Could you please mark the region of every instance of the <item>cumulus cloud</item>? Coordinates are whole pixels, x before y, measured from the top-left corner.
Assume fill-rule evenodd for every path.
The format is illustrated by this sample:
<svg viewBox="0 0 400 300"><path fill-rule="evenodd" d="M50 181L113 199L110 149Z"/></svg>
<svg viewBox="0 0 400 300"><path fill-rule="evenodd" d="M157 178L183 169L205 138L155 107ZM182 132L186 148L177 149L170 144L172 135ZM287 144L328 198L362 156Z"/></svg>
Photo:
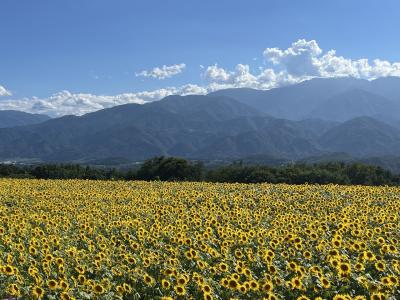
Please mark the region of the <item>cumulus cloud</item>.
<svg viewBox="0 0 400 300"><path fill-rule="evenodd" d="M34 113L46 114L50 116L56 117L64 115L79 115L114 106L131 103L141 104L158 100L170 95L176 94L180 95L197 94L203 94L207 93L207 89L193 84L190 84L179 87L169 87L151 91L145 91L134 93L127 93L110 96L79 93L72 93L68 91L64 91L54 94L47 98L39 98L35 97L18 99L9 99L0 101L0 110L19 110Z"/></svg>
<svg viewBox="0 0 400 300"><path fill-rule="evenodd" d="M279 67L283 67L287 72L293 76L300 76L307 75L314 76L318 75L317 69L314 64L313 59L321 54L322 50L319 46L315 40L307 41L303 39L294 43L288 49L282 50L278 48L268 48L264 50L264 56L274 65Z"/></svg>
<svg viewBox="0 0 400 300"><path fill-rule="evenodd" d="M4 87L0 85L0 97L12 96L10 95L12 95L10 91L9 91Z"/></svg>
<svg viewBox="0 0 400 300"><path fill-rule="evenodd" d="M204 71L203 76L208 82L208 89L213 90L225 88L235 88L246 87L260 89L269 89L286 85L298 83L302 81L317 77L327 78L334 77L352 77L372 80L380 77L395 76L400 76L400 63L396 62L392 63L385 60L377 59L370 61L367 59L360 59L354 60L337 55L335 50L324 51L315 40L309 40L301 39L291 44L287 49L273 48L267 48L263 51L263 55L269 67L259 67L256 71L252 71L249 65L241 64L237 64L233 70L229 70L222 68L217 65L208 66Z"/></svg>
<svg viewBox="0 0 400 300"><path fill-rule="evenodd" d="M370 62L367 58L354 60L337 55L335 50L323 51L315 40L308 41L304 39L300 39L292 44L289 48L285 49L273 48L268 48L264 50L263 54L266 60L271 63L276 67L295 77L299 76L308 77L338 77L349 76L371 80L379 77L394 76L400 76L400 62L391 63L385 60L377 59Z"/></svg>
<svg viewBox="0 0 400 300"><path fill-rule="evenodd" d="M277 72L271 68L261 69L256 72L252 72L249 65L243 64L237 64L233 71L229 71L214 65L207 67L203 75L208 82L208 89L212 91L225 88L240 88L245 87L259 89L270 89L276 87L295 83L305 79L304 77L295 77L282 71Z"/></svg>
<svg viewBox="0 0 400 300"><path fill-rule="evenodd" d="M230 80L233 74L233 72L229 72L222 68L219 68L217 64L216 65L210 66L208 66L204 74L205 78L212 81L223 82L225 82Z"/></svg>
<svg viewBox="0 0 400 300"><path fill-rule="evenodd" d="M161 67L156 67L151 70L144 70L135 74L138 77L150 77L162 80L176 75L182 73L186 66L184 63L180 63L182 64L177 64L169 66L165 65Z"/></svg>

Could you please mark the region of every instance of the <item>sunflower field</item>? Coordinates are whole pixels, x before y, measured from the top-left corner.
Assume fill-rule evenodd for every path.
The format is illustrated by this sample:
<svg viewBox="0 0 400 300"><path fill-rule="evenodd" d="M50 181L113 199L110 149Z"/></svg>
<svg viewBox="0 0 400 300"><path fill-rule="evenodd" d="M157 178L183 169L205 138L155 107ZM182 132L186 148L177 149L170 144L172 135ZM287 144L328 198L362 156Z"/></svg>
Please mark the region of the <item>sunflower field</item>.
<svg viewBox="0 0 400 300"><path fill-rule="evenodd" d="M400 299L400 188L326 185L302 185L183 183L65 180L25 180L1 179L0 184L0 299L270 299L333 299L338 300L355 299Z"/></svg>

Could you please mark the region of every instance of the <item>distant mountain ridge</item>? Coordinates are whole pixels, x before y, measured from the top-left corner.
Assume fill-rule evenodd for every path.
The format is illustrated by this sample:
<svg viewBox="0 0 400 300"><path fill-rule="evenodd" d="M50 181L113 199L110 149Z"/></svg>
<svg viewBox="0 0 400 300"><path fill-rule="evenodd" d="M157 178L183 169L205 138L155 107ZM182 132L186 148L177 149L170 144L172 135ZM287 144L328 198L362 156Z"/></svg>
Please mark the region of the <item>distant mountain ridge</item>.
<svg viewBox="0 0 400 300"><path fill-rule="evenodd" d="M179 156L191 159L210 160L240 159L247 157L268 157L275 161L302 160L312 157L334 157L336 153L359 158L396 156L400 147L400 78L391 78L369 81L351 78L313 79L296 85L265 91L246 89L231 89L218 91L205 96L194 95L184 96L169 96L159 101L143 104L127 104L79 116L67 116L25 126L0 129L0 160L35 159L45 161L106 161L110 158L118 158L123 161L139 161L158 155Z"/></svg>
<svg viewBox="0 0 400 300"><path fill-rule="evenodd" d="M370 117L357 117L332 128L319 138L319 143L332 152L343 152L358 157L372 156L393 155L399 154L400 144L400 131L393 127Z"/></svg>
<svg viewBox="0 0 400 300"><path fill-rule="evenodd" d="M0 109L0 128L4 128L11 127L29 125L39 123L46 121L50 119L51 118L45 115L27 113L19 111L11 110L5 110L1 111Z"/></svg>
<svg viewBox="0 0 400 300"><path fill-rule="evenodd" d="M285 87L268 90L238 89L219 90L210 94L216 96L227 96L246 104L273 117L294 120L301 120L309 118L316 118L333 121L345 121L358 116L367 116L376 117L381 120L393 122L400 117L396 117L400 114L400 77L392 77L382 78L371 81L345 77L343 78L319 78L306 81L298 84Z"/></svg>
<svg viewBox="0 0 400 300"><path fill-rule="evenodd" d="M373 117L384 120L392 120L400 115L400 102L397 103L386 98L360 89L351 89L344 92L333 96L317 106L309 115L311 117L340 122L343 122L358 117L366 116Z"/></svg>

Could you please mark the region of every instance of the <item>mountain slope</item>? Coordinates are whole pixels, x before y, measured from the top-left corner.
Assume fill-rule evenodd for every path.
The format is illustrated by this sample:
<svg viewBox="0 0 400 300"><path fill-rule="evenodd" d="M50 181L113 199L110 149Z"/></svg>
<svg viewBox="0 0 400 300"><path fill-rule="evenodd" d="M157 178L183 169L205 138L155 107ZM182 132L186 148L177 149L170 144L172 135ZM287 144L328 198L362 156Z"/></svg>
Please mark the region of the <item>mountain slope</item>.
<svg viewBox="0 0 400 300"><path fill-rule="evenodd" d="M360 117L348 121L329 130L317 140L323 148L332 152L343 152L358 157L392 155L398 154L398 149L400 149L400 131L384 123L369 117Z"/></svg>
<svg viewBox="0 0 400 300"><path fill-rule="evenodd" d="M370 82L370 83L365 89L365 90L382 96L390 100L400 103L400 77L381 77Z"/></svg>
<svg viewBox="0 0 400 300"><path fill-rule="evenodd" d="M51 118L45 115L25 113L25 112L9 110L3 110L5 111L0 111L0 128L4 128L34 124L39 123L46 121L50 119Z"/></svg>
<svg viewBox="0 0 400 300"><path fill-rule="evenodd" d="M310 113L309 117L335 121L340 122L346 121L358 117L364 116L375 117L385 119L393 119L400 115L400 105L393 102L381 96L359 89L352 89L345 92L333 96L320 104Z"/></svg>
<svg viewBox="0 0 400 300"><path fill-rule="evenodd" d="M293 85L269 90L257 90L246 88L220 90L212 93L210 95L226 96L233 98L273 117L294 120L299 120L311 118L322 118L337 121L344 121L359 116L374 116L391 124L396 124L400 119L399 113L400 109L400 77L385 77L370 81L348 77L341 78L316 78ZM351 107L351 112L346 111L345 107ZM386 103L389 106L385 109ZM394 112L390 111L395 107Z"/></svg>
<svg viewBox="0 0 400 300"><path fill-rule="evenodd" d="M271 119L263 127L248 131L242 132L236 135L230 136L217 140L203 148L197 153L197 157L201 154L206 154L206 157L217 158L238 158L257 155L266 155L289 159L296 159L311 155L318 155L323 153L319 148L317 143L315 143L313 133L291 121L279 119Z"/></svg>
<svg viewBox="0 0 400 300"><path fill-rule="evenodd" d="M350 89L359 88L361 89L368 86L369 82L363 79L347 78L318 78L305 81L295 85L263 91L250 89L231 89L216 91L209 95L227 96L233 98L258 110L266 113L274 117L292 120L301 120L309 117L311 111L317 108L320 104L324 102L334 95L344 92Z"/></svg>

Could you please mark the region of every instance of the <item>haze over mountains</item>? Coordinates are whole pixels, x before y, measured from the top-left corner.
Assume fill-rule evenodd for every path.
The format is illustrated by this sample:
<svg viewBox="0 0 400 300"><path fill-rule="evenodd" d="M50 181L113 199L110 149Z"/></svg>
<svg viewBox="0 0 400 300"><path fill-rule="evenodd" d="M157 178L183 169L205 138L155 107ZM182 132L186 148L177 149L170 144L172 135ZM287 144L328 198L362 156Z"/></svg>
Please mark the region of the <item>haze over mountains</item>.
<svg viewBox="0 0 400 300"><path fill-rule="evenodd" d="M345 77L346 78L318 79L314 79L290 86L266 91L247 89L235 89L221 90L213 93L210 95L224 95L235 99L277 118L282 118L292 120L298 120L312 118L317 118L334 121L345 121L358 116L366 116L375 117L387 122L399 120L400 106L400 77L391 77L381 78L371 81Z"/></svg>
<svg viewBox="0 0 400 300"><path fill-rule="evenodd" d="M295 85L269 90L237 89L220 90L205 96L170 96L158 101L145 104L127 104L80 116L69 116L48 120L44 117L41 123L28 125L21 121L5 123L0 113L0 127L10 127L0 129L0 160L34 159L44 161L77 161L81 162L118 157L136 161L159 155L181 156L192 159L236 159L259 156L276 159L299 160L311 157L328 157L339 153L356 158L399 156L400 142L400 78L388 77L371 81L349 78L314 79Z"/></svg>

